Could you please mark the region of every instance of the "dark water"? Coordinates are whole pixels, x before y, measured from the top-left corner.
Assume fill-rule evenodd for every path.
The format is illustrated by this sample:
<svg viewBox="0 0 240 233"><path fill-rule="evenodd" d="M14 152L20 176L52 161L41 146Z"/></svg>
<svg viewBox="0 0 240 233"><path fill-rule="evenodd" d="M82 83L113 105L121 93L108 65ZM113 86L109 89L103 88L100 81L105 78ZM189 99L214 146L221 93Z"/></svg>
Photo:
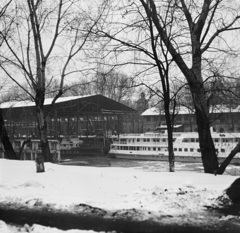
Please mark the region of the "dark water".
<svg viewBox="0 0 240 233"><path fill-rule="evenodd" d="M116 167L133 168L145 171L154 172L165 172L169 171L169 166L168 162L158 161L148 161L134 160L120 159L101 157L80 157L82 158L77 158L69 160L65 160L62 164L67 165L86 166L109 167L107 166ZM184 163L176 162L175 165L175 171L178 172L204 172L203 167L201 163ZM239 176L240 174L240 166L230 165L229 165L226 170L224 174L229 175Z"/></svg>

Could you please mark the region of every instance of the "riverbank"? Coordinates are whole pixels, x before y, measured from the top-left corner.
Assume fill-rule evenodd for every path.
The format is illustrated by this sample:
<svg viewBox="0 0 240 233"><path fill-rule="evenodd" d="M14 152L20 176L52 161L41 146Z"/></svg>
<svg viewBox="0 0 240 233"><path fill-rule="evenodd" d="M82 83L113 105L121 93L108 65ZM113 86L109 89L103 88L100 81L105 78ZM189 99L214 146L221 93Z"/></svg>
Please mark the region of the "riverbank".
<svg viewBox="0 0 240 233"><path fill-rule="evenodd" d="M37 224L58 228L63 230L76 229L110 232L158 232L162 230L169 232L240 232L240 220L238 211L233 215L229 212L217 212L212 209L221 208L223 204L224 191L237 177L228 175L218 176L196 172L153 172L139 169L139 167L120 168L111 166L107 167L73 166L45 163L45 173L36 173L35 163L31 161L12 161L0 159L0 208L1 218L4 222L31 226ZM46 232L54 232L50 227Z"/></svg>

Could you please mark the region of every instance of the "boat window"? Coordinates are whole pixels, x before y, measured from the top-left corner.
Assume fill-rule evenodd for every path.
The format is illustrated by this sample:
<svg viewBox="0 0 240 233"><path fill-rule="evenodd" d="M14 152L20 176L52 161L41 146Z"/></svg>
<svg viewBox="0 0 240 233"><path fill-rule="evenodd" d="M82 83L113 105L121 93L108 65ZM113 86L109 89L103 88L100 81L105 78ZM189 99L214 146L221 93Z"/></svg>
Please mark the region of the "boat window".
<svg viewBox="0 0 240 233"><path fill-rule="evenodd" d="M137 148L135 149L139 151L139 147L135 147Z"/></svg>
<svg viewBox="0 0 240 233"><path fill-rule="evenodd" d="M214 142L219 142L219 138L214 138Z"/></svg>
<svg viewBox="0 0 240 233"><path fill-rule="evenodd" d="M174 151L177 151L177 148L174 148Z"/></svg>
<svg viewBox="0 0 240 233"><path fill-rule="evenodd" d="M191 142L195 142L195 139L193 138L191 138Z"/></svg>
<svg viewBox="0 0 240 233"><path fill-rule="evenodd" d="M196 142L199 142L199 138L196 138Z"/></svg>
<svg viewBox="0 0 240 233"><path fill-rule="evenodd" d="M126 144L127 140L125 139L120 139L120 144Z"/></svg>
<svg viewBox="0 0 240 233"><path fill-rule="evenodd" d="M188 138L183 138L182 142L188 142Z"/></svg>
<svg viewBox="0 0 240 233"><path fill-rule="evenodd" d="M149 150L151 150L150 146L148 149Z"/></svg>
<svg viewBox="0 0 240 233"><path fill-rule="evenodd" d="M164 142L166 142L166 139L164 138L161 140Z"/></svg>
<svg viewBox="0 0 240 233"><path fill-rule="evenodd" d="M229 138L224 138L221 140L225 143L230 142L232 140Z"/></svg>
<svg viewBox="0 0 240 233"><path fill-rule="evenodd" d="M141 140L138 138L137 141L138 142Z"/></svg>
<svg viewBox="0 0 240 233"><path fill-rule="evenodd" d="M198 147L197 152L200 152L200 148L199 149Z"/></svg>
<svg viewBox="0 0 240 233"><path fill-rule="evenodd" d="M224 153L225 151L225 149L221 148L221 152Z"/></svg>
<svg viewBox="0 0 240 233"><path fill-rule="evenodd" d="M186 148L184 148L184 151L187 152L189 150Z"/></svg>
<svg viewBox="0 0 240 233"><path fill-rule="evenodd" d="M158 142L161 140L157 139L155 140Z"/></svg>
<svg viewBox="0 0 240 233"><path fill-rule="evenodd" d="M144 142L146 142L146 139L144 139Z"/></svg>
<svg viewBox="0 0 240 233"><path fill-rule="evenodd" d="M195 150L192 148L190 148L190 152L193 152Z"/></svg>
<svg viewBox="0 0 240 233"><path fill-rule="evenodd" d="M235 142L238 142L239 140L239 138L235 138Z"/></svg>
<svg viewBox="0 0 240 233"><path fill-rule="evenodd" d="M150 140L151 139L147 138L147 142L150 142Z"/></svg>
<svg viewBox="0 0 240 233"><path fill-rule="evenodd" d="M182 148L179 148L179 151L182 151Z"/></svg>
<svg viewBox="0 0 240 233"><path fill-rule="evenodd" d="M157 148L153 147L153 150L156 151L156 149Z"/></svg>
<svg viewBox="0 0 240 233"><path fill-rule="evenodd" d="M159 151L162 149L159 147L158 150Z"/></svg>

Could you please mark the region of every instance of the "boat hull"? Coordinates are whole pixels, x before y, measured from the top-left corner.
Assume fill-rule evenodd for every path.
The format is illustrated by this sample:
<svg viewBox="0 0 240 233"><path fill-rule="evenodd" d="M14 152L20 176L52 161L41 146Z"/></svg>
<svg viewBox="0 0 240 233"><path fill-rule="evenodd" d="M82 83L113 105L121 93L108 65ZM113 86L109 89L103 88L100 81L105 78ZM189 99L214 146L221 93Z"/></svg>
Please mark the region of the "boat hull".
<svg viewBox="0 0 240 233"><path fill-rule="evenodd" d="M112 153L110 152L108 156L111 158L125 159L134 160L156 161L169 161L169 157L168 156L163 154L153 155L130 154L116 153ZM202 163L202 160L200 156L182 156L176 155L174 156L175 162L196 163ZM231 164L238 165L240 165L240 158L233 158L231 162ZM225 158L218 158L219 162L220 163L221 163L226 159Z"/></svg>

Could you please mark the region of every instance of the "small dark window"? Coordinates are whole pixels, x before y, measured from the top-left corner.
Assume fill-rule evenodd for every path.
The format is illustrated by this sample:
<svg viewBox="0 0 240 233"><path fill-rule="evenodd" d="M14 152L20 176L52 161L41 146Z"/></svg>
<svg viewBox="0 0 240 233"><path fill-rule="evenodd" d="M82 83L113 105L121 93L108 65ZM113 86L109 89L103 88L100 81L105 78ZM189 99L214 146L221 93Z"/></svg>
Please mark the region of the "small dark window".
<svg viewBox="0 0 240 233"><path fill-rule="evenodd" d="M184 148L184 151L187 152L189 150L186 148Z"/></svg>
<svg viewBox="0 0 240 233"><path fill-rule="evenodd" d="M182 148L179 148L179 151L182 151Z"/></svg>
<svg viewBox="0 0 240 233"><path fill-rule="evenodd" d="M193 152L195 150L192 148L190 148L190 152Z"/></svg>

